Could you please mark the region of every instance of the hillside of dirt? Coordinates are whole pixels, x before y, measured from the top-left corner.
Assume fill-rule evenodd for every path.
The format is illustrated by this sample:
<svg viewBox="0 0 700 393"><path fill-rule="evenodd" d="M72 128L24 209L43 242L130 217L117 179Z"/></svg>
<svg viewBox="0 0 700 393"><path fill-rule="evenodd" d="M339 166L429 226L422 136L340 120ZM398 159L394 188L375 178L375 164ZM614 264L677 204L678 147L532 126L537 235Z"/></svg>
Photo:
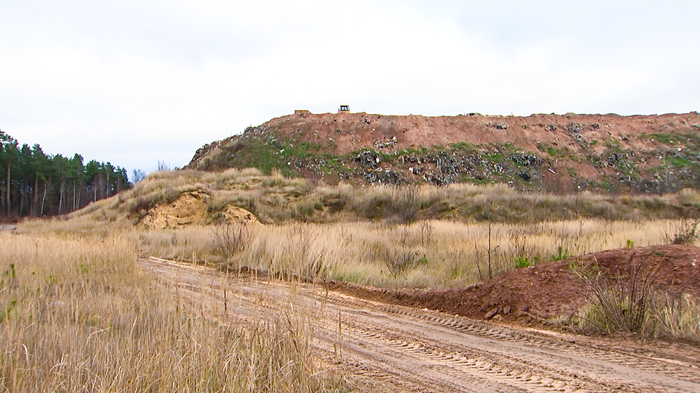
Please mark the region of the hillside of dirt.
<svg viewBox="0 0 700 393"><path fill-rule="evenodd" d="M540 321L572 316L590 301L591 290L576 272L601 272L601 280L606 280L613 286L618 278L627 285L642 284L648 280L655 290L676 297L687 294L700 298L700 247L685 245L664 245L637 248L609 250L527 268L511 270L483 283L465 288L442 290L402 290L383 289L337 282L331 283L330 287L353 295L389 303L428 309L475 318Z"/></svg>
<svg viewBox="0 0 700 393"><path fill-rule="evenodd" d="M248 127L244 133L206 145L197 151L187 168L216 171L232 167L256 167L266 172L276 169L287 175L301 176L333 185L341 180L365 184L392 184L429 183L439 185L463 182L484 183L507 183L518 189L558 192L571 192L585 190L655 193L700 187L700 117L699 113L625 116L614 115L536 114L527 117L507 116L486 116L474 113L456 116L427 117L418 115L394 116L361 113L313 114L307 111L298 111L294 114L273 119L257 127Z"/></svg>

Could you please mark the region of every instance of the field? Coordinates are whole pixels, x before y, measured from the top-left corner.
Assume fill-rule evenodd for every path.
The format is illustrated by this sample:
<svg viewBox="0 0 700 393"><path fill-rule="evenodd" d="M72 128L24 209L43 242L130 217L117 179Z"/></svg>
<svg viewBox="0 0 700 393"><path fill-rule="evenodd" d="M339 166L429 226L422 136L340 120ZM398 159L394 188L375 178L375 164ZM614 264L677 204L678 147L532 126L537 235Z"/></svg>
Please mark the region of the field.
<svg viewBox="0 0 700 393"><path fill-rule="evenodd" d="M205 316L200 303L176 294L172 289L156 282L155 277L137 268L135 244L126 236L112 235L101 237L44 234L36 236L0 234L0 264L3 274L0 290L0 338L1 353L0 390L12 392L59 392L148 391L152 392L203 391L239 392L244 391L337 391L337 381L326 374L323 379L311 377L315 370L308 343L313 337L304 315L288 315L246 325L228 325L226 320Z"/></svg>
<svg viewBox="0 0 700 393"><path fill-rule="evenodd" d="M378 387L348 364L360 361L382 368L370 354L347 349L347 358L334 358L343 339L360 346L361 338L350 332L362 323L362 302L354 297L380 292L379 300L422 308L413 294L456 291L495 279L543 272L550 263L611 249L630 249L671 243L681 235L695 234L695 221L687 219L700 207L700 196L692 190L663 196L613 196L584 193L570 196L516 193L504 186L390 187L315 186L304 180L264 175L255 170L232 170L218 174L187 171L157 173L125 192L67 216L48 220L24 220L12 234L0 233L0 266L4 271L0 294L3 311L0 326L3 349L1 385L7 391L372 391ZM695 341L700 337L695 299L680 296L670 304L650 303L673 329L636 331L639 336ZM575 321L538 319L540 326L575 332L615 334L604 322L607 317L590 308L580 308ZM256 290L258 278L277 290L265 289L242 309L227 309L227 296L247 298ZM159 258L198 267L201 276L178 276L180 270L158 270ZM369 290L344 292L355 301L328 293L328 283L341 283ZM423 383L411 379L398 362L394 366L410 386ZM230 293L222 274L242 280ZM354 322L343 322L340 311L354 315ZM326 308L326 303L339 307L336 318ZM578 387L564 374L560 375L561 382ZM600 328L580 323L595 319ZM155 274L143 266L156 266ZM512 381L503 386L521 386Z"/></svg>

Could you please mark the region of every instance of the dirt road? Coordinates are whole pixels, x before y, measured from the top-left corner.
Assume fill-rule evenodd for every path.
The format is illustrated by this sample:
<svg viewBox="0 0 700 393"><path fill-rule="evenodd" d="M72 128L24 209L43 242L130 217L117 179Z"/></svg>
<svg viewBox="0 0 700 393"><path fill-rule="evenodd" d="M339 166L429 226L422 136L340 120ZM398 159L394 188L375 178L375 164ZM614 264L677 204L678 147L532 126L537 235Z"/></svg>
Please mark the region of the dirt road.
<svg viewBox="0 0 700 393"><path fill-rule="evenodd" d="M343 370L356 391L459 392L602 392L615 391L638 392L700 392L700 349L681 344L645 344L630 340L600 339L507 326L430 311L407 308L368 301L334 292L309 284L290 284L277 281L227 275L214 269L151 258L141 260L142 265L182 296L200 303L211 316L237 323L266 318L290 307L312 316L310 320L315 332L314 348L325 367Z"/></svg>

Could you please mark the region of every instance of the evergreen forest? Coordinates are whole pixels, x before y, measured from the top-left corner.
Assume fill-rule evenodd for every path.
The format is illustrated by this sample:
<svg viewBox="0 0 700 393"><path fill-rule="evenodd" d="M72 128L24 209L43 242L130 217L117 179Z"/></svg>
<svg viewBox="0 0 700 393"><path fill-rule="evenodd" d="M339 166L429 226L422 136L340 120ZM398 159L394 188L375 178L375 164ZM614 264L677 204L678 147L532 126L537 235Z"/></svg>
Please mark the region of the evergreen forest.
<svg viewBox="0 0 700 393"><path fill-rule="evenodd" d="M60 154L46 155L39 144L30 145L24 143L20 146L17 140L0 129L0 217L50 216L64 214L80 209L91 202L112 196L123 190L131 187L126 170L109 162L104 163L93 160L86 163L81 155L76 153L71 157L66 157Z"/></svg>

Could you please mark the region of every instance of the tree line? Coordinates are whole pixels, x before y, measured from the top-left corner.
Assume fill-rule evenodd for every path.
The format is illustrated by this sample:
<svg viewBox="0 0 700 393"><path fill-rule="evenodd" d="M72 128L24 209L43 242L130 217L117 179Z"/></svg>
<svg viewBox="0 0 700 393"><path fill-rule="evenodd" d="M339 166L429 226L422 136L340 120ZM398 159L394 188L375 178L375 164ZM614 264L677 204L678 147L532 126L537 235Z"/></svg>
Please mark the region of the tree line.
<svg viewBox="0 0 700 393"><path fill-rule="evenodd" d="M79 209L94 201L115 195L122 190L131 187L125 169L111 164L92 160L84 164L82 155L76 154L69 158L60 154L48 155L43 152L39 144L32 145L24 144L20 146L17 140L0 130L0 193L2 197L0 204L0 215L14 217L55 215L68 213Z"/></svg>

